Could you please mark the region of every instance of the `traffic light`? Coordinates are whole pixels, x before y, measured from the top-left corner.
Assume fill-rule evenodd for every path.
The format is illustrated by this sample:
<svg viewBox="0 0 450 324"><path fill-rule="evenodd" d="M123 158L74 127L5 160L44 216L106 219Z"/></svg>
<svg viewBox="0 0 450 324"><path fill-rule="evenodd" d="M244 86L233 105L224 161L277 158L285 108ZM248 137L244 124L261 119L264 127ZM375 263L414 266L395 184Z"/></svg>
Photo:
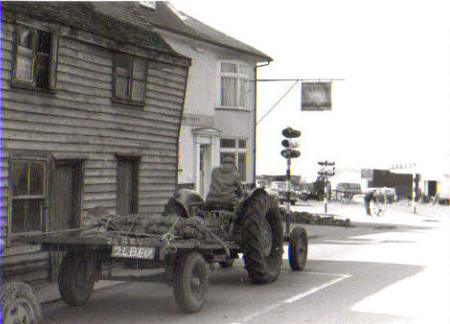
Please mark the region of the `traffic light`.
<svg viewBox="0 0 450 324"><path fill-rule="evenodd" d="M335 162L333 161L319 161L318 164L322 166L334 166L335 164Z"/></svg>
<svg viewBox="0 0 450 324"><path fill-rule="evenodd" d="M318 175L323 176L328 176L326 177L334 176L335 174L335 162L333 161L321 161L317 163L322 166L318 172Z"/></svg>
<svg viewBox="0 0 450 324"><path fill-rule="evenodd" d="M298 130L294 129L290 127L288 127L282 130L282 135L287 138L285 139L281 142L281 143L284 148L286 148L281 151L281 154L284 158L288 159L297 158L301 155L299 150L294 149L300 146L299 145L293 138L298 138L301 134L302 133Z"/></svg>
<svg viewBox="0 0 450 324"><path fill-rule="evenodd" d="M301 136L301 131L292 128L292 127L288 127L282 130L282 135L287 138L297 138Z"/></svg>

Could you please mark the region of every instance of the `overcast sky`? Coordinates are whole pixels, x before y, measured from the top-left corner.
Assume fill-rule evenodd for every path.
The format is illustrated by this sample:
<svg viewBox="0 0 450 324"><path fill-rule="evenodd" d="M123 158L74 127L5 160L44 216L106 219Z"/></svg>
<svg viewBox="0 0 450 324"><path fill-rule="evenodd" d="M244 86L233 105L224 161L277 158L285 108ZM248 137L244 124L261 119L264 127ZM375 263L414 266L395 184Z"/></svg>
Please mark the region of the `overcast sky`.
<svg viewBox="0 0 450 324"><path fill-rule="evenodd" d="M301 85L297 84L281 103L258 125L257 154L257 174L284 174L286 168L285 161L281 156L281 129L289 125L303 132L300 139L302 156L293 162L293 174L316 175L317 161L325 159L336 161L338 167L390 167L393 163L425 162L442 164L444 156L450 154L450 14L448 2L435 0L413 1L380 0L376 1L325 0L303 1L207 1L172 1L176 8L229 35L262 51L275 60L269 65L259 69L259 78L341 78L346 80L333 83L333 108L331 112L300 112ZM258 114L260 119L280 98L294 82L260 83L258 85Z"/></svg>

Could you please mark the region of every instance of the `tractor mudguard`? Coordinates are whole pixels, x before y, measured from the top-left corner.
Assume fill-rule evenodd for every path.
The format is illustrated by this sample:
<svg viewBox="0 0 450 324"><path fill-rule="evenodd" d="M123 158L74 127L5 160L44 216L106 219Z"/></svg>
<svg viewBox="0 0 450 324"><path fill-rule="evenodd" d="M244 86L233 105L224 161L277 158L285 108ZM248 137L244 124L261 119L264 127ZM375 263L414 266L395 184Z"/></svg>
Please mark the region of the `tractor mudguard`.
<svg viewBox="0 0 450 324"><path fill-rule="evenodd" d="M175 213L179 216L186 217L191 217L191 207L195 205L196 206L204 204L204 201L201 195L196 192L196 191L188 189L180 189L175 192L173 197L170 198L164 209L163 215L167 215Z"/></svg>

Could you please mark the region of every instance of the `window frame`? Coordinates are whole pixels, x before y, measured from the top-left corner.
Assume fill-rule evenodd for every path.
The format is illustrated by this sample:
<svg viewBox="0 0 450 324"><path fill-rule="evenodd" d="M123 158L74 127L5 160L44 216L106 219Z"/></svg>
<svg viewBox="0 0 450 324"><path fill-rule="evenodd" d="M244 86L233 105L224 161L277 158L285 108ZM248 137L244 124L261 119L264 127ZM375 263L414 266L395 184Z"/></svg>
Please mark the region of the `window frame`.
<svg viewBox="0 0 450 324"><path fill-rule="evenodd" d="M233 154L234 162L235 160L235 165L239 173L240 178L242 182L247 182L248 160L249 153L248 152L248 138L238 137L221 137L219 142L219 146L220 160L222 160L222 154ZM240 161L240 155L245 154L245 173L243 174L239 172L241 168ZM234 140L234 147L222 147L222 140ZM242 141L245 141L245 147L241 147Z"/></svg>
<svg viewBox="0 0 450 324"><path fill-rule="evenodd" d="M220 60L218 63L218 107L225 109L231 109L250 110L250 74L252 65L247 63L231 60ZM234 78L236 81L236 89L235 98L236 105L223 105L222 102L223 95L222 90L222 77ZM232 64L236 66L236 72L222 72L222 64ZM244 81L246 85L246 93L244 98L245 100L245 104L241 106L241 91L242 93L241 85ZM247 73L241 71L245 67Z"/></svg>
<svg viewBox="0 0 450 324"><path fill-rule="evenodd" d="M9 183L8 188L8 228L7 232L6 247L10 247L12 238L19 235L38 233L45 231L47 224L47 214L49 194L49 171L48 159L40 157L29 156L18 156L16 157L10 157L9 162L8 179ZM18 195L14 198L13 187L13 173L14 163L26 162L28 165L28 176L29 178L30 164L35 163L42 165L43 169L42 190L42 194L24 195ZM39 200L41 201L40 222L40 229L36 230L17 232L12 232L13 214L13 202L19 200ZM29 187L29 179L27 179L28 185Z"/></svg>
<svg viewBox="0 0 450 324"><path fill-rule="evenodd" d="M113 52L113 67L112 98L112 102L126 105L133 106L144 107L146 100L147 86L147 82L149 63L148 59L137 55L118 51ZM117 80L119 73L118 69L119 67L119 59L121 55L125 56L129 59L128 66L128 77L127 97L122 97L117 95ZM139 81L143 82L143 95L142 100L137 100L133 98L133 84L135 81ZM142 79L137 79L134 75L134 63L136 59L140 60L145 64L145 69Z"/></svg>
<svg viewBox="0 0 450 324"><path fill-rule="evenodd" d="M11 87L28 89L37 91L54 93L57 87L57 77L59 37L55 31L41 26L33 26L22 23L16 23L14 27L14 41L12 69L11 74ZM38 47L39 33L45 33L49 34L48 63L46 71L48 81L48 85L45 87L39 87L37 81L40 74L38 74L38 61L39 51ZM21 48L31 51L28 55L31 57L31 78L27 80L18 76L19 64L19 60ZM32 44L30 46L35 48L28 49L19 45L19 34L23 30L27 30L30 34Z"/></svg>

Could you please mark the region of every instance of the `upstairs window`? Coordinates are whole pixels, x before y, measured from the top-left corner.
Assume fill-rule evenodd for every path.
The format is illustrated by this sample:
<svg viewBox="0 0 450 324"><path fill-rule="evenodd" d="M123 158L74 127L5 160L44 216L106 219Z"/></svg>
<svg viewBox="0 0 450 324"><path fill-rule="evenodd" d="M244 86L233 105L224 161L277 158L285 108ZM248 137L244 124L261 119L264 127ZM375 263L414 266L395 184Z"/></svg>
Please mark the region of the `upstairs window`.
<svg viewBox="0 0 450 324"><path fill-rule="evenodd" d="M249 66L241 64L225 62L220 63L220 97L219 101L221 107L242 108L249 108Z"/></svg>
<svg viewBox="0 0 450 324"><path fill-rule="evenodd" d="M146 84L147 68L147 63L144 59L121 53L117 53L115 56L114 87L114 100L126 104L144 104Z"/></svg>
<svg viewBox="0 0 450 324"><path fill-rule="evenodd" d="M19 25L16 28L15 58L12 79L12 85L22 87L37 89L42 89L51 90L56 88L57 53L58 49L58 40L56 36L48 32Z"/></svg>

